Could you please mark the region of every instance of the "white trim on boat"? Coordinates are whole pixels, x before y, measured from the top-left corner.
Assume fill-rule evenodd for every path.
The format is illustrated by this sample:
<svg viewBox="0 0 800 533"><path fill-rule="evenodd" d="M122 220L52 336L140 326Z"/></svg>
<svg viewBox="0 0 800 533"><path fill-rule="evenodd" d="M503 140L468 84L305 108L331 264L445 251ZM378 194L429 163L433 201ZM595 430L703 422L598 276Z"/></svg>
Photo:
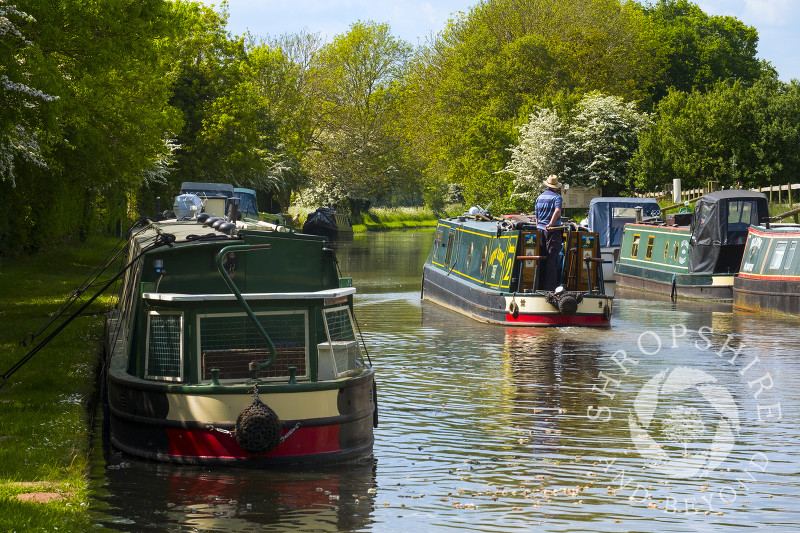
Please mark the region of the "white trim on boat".
<svg viewBox="0 0 800 533"><path fill-rule="evenodd" d="M344 288L330 289L311 292L287 292L265 293L243 293L242 296L246 301L265 300L273 300L294 299L301 300L305 299L338 298L348 296L356 293L356 287L348 287ZM192 294L170 293L153 293L150 292L142 294L144 299L150 301L175 302L220 301L235 301L237 296L231 293L221 294Z"/></svg>

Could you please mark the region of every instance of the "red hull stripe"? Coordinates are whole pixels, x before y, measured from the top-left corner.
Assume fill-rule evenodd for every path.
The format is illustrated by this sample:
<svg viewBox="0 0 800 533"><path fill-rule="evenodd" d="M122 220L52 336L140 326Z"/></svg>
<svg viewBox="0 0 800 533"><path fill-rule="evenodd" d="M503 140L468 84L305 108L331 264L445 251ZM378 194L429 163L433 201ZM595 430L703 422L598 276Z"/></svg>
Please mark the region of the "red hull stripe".
<svg viewBox="0 0 800 533"><path fill-rule="evenodd" d="M774 275L758 274L740 273L738 277L744 278L755 279L767 281L796 281L800 280L800 276L780 276Z"/></svg>
<svg viewBox="0 0 800 533"><path fill-rule="evenodd" d="M170 441L169 455L183 457L209 457L230 459L261 457L284 457L301 456L334 452L340 451L339 438L339 425L299 428L273 450L261 456L249 453L241 448L232 435L216 431L170 428L166 430ZM289 432L285 429L284 435Z"/></svg>
<svg viewBox="0 0 800 533"><path fill-rule="evenodd" d="M511 323L538 324L543 325L609 325L609 321L600 315L526 315L520 314L516 319L510 314L506 314L506 322Z"/></svg>
<svg viewBox="0 0 800 533"><path fill-rule="evenodd" d="M761 231L750 227L750 232L757 235L762 236L769 238L778 238L782 239L788 237L800 237L800 232L789 232L783 233L785 232L778 233Z"/></svg>

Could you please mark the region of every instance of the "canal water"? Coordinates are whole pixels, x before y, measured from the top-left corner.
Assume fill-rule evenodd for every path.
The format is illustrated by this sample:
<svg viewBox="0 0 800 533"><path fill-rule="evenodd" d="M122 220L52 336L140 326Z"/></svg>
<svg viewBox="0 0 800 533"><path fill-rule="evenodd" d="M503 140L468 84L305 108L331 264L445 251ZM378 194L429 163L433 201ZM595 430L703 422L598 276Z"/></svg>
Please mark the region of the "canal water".
<svg viewBox="0 0 800 533"><path fill-rule="evenodd" d="M362 531L366 532L447 531L730 531L753 527L792 532L800 522L800 321L731 312L731 306L685 302L617 292L610 328L518 328L484 324L420 300L421 269L433 236L432 230L362 235L336 247L343 275L352 276L359 293L355 304L358 323L377 374L380 424L376 431L373 457L354 465L273 471L175 466L138 460L103 447L98 437L92 472L96 525L120 531Z"/></svg>

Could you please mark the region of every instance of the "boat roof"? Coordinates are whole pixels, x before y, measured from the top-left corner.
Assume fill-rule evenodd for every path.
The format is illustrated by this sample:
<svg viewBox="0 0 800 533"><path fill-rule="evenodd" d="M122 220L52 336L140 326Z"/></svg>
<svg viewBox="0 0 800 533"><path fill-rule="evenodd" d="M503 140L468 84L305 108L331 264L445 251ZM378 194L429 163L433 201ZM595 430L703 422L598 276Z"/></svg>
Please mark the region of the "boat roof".
<svg viewBox="0 0 800 533"><path fill-rule="evenodd" d="M181 185L181 193L185 193L187 192L207 196L228 197L233 196L234 191L234 187L229 184L202 182L183 182Z"/></svg>
<svg viewBox="0 0 800 533"><path fill-rule="evenodd" d="M497 231L498 223L502 222L501 220L495 219L489 221L475 220L474 218L460 217L453 217L455 218L441 219L439 221L447 222L451 224L461 226L467 229L479 231L496 233Z"/></svg>
<svg viewBox="0 0 800 533"><path fill-rule="evenodd" d="M617 197L598 197L590 200L590 211L593 205L611 204L614 207L632 207L654 205L658 205L658 201L654 198Z"/></svg>
<svg viewBox="0 0 800 533"><path fill-rule="evenodd" d="M139 247L144 247L155 239L158 233L167 233L175 236L175 245L188 244L195 244L212 241L218 242L222 240L240 241L241 239L227 234L205 225L194 219L180 221L172 219L170 220L154 222L147 226L139 229L129 238ZM321 240L316 236L293 232L289 233L277 230L278 226L264 222L257 223L237 223L239 237L249 234L263 234L269 236L279 233L284 237L291 234L294 239L310 239Z"/></svg>
<svg viewBox="0 0 800 533"><path fill-rule="evenodd" d="M733 198L738 199L757 199L761 198L766 199L766 196L762 192L738 189L730 189L728 190L724 190L708 193L701 197L701 200L705 202L716 202Z"/></svg>
<svg viewBox="0 0 800 533"><path fill-rule="evenodd" d="M635 215L627 213L617 213L614 209L622 208L627 210L642 206L642 218L660 218L661 214L658 202L653 198L609 197L593 198L590 202L588 217L588 228L592 231L597 233L601 247L616 247L621 245L624 227L626 223L631 223L635 221Z"/></svg>

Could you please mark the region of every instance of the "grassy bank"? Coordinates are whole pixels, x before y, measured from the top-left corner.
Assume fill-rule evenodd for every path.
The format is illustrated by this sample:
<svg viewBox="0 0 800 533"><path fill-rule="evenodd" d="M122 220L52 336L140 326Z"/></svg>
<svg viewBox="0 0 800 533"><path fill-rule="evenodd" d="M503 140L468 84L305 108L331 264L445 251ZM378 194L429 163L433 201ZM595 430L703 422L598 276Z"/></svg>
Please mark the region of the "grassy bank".
<svg viewBox="0 0 800 533"><path fill-rule="evenodd" d="M373 231L382 231L431 227L435 227L439 217L430 209L423 207L375 207L362 214L362 221L353 220L353 229L354 233ZM300 215L301 224L313 209L296 205L289 210L289 216ZM442 216L452 217L462 214L464 210L463 206L454 204L447 206Z"/></svg>
<svg viewBox="0 0 800 533"><path fill-rule="evenodd" d="M374 208L363 214L363 219L362 223L354 223L353 228L353 232L382 231L400 229L428 227L435 227L437 222L438 217L430 210L423 207L400 207L396 208Z"/></svg>
<svg viewBox="0 0 800 533"><path fill-rule="evenodd" d="M101 311L110 300L110 295L103 295L68 326L10 377L0 393L0 531L82 531L88 529L88 471L92 409L87 409L94 402L97 363L102 353L103 315L89 313ZM97 238L79 247L66 247L0 265L0 343L0 373L5 373L62 322L58 320L25 348L19 344L27 333L39 330L64 303L70 292L84 282L96 265L100 263L117 240ZM64 316L69 316L97 291L89 288L83 299L72 305ZM46 503L29 502L25 499L50 500Z"/></svg>

